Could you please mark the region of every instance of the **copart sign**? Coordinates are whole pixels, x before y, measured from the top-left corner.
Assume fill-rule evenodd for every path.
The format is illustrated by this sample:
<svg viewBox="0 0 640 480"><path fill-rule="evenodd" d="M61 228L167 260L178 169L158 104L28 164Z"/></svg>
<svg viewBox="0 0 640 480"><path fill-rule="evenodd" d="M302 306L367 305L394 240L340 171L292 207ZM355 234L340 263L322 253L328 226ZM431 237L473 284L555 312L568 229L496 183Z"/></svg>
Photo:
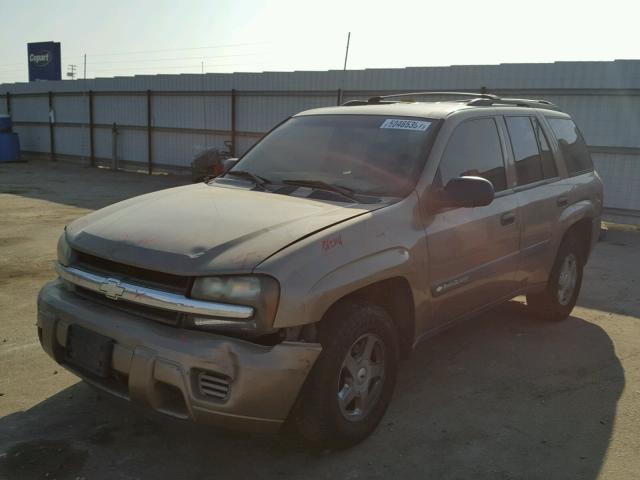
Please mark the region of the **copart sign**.
<svg viewBox="0 0 640 480"><path fill-rule="evenodd" d="M38 42L38 43L28 43L28 59L29 81L42 80L61 80L61 51L59 42Z"/></svg>

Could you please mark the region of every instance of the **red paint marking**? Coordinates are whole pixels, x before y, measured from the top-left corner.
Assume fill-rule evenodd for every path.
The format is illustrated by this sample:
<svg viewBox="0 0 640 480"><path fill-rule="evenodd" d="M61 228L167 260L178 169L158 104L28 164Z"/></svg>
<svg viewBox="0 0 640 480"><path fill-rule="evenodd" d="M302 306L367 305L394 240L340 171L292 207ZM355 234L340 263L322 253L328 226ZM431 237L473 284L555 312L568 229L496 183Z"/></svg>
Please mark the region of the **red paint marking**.
<svg viewBox="0 0 640 480"><path fill-rule="evenodd" d="M322 250L324 251L328 251L338 246L342 246L343 245L341 235L339 235L336 237L322 240L321 245Z"/></svg>

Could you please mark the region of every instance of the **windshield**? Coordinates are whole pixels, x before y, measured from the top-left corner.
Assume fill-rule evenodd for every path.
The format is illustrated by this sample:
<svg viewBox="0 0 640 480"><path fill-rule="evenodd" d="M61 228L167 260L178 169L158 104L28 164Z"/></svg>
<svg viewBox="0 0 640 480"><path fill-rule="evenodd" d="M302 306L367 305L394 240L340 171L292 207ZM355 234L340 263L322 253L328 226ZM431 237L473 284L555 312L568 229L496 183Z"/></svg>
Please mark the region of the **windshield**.
<svg viewBox="0 0 640 480"><path fill-rule="evenodd" d="M415 184L416 177L424 164L428 142L432 134L435 120L403 117L388 118L383 116L347 115L316 115L291 118L268 135L244 156L232 170L248 172L277 184L295 180L322 182L363 194L397 196L402 195Z"/></svg>

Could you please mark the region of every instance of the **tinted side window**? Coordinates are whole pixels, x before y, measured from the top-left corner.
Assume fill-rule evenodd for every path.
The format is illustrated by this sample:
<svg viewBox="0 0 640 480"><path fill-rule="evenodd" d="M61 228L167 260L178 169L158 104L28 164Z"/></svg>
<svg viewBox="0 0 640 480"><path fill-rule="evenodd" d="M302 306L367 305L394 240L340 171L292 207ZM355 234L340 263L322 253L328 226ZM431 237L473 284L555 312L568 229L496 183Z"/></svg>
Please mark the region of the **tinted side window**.
<svg viewBox="0 0 640 480"><path fill-rule="evenodd" d="M540 148L543 174L545 179L558 177L557 168L554 157L549 145L546 135L537 119L533 119Z"/></svg>
<svg viewBox="0 0 640 480"><path fill-rule="evenodd" d="M569 175L573 175L593 170L593 166L589 151L583 138L573 121L569 119L548 117L547 118L558 141L560 149L565 160Z"/></svg>
<svg viewBox="0 0 640 480"><path fill-rule="evenodd" d="M539 181L543 179L543 174L539 148L530 117L505 117L506 122L512 147L514 153L518 185L524 185Z"/></svg>
<svg viewBox="0 0 640 480"><path fill-rule="evenodd" d="M491 181L496 192L506 189L506 176L502 151L495 121L489 117L484 119L470 120L461 123L454 131L445 150L436 175L436 183L443 187L453 178L464 176L479 176Z"/></svg>

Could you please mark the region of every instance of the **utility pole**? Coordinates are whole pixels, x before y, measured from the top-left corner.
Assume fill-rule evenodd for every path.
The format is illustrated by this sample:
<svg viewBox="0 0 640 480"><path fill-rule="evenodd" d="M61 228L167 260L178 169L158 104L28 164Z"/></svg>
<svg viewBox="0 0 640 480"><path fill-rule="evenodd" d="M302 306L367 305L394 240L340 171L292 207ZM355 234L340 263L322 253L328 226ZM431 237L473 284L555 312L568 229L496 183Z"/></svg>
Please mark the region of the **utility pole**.
<svg viewBox="0 0 640 480"><path fill-rule="evenodd" d="M350 37L350 31L348 34L345 57L343 70L346 70L347 66L348 55L349 51Z"/></svg>
<svg viewBox="0 0 640 480"><path fill-rule="evenodd" d="M202 102L203 114L203 135L205 147L204 147L206 152L208 149L208 140L206 131L207 127L207 97L203 96ZM204 93L205 87L205 78L204 65L204 61L201 61L201 89Z"/></svg>
<svg viewBox="0 0 640 480"><path fill-rule="evenodd" d="M68 65L67 77L74 79L76 75L75 69L76 71L76 65L74 64L70 64L72 65Z"/></svg>
<svg viewBox="0 0 640 480"><path fill-rule="evenodd" d="M87 56L88 55L84 54L84 59L83 76L84 80L86 80L86 64Z"/></svg>

